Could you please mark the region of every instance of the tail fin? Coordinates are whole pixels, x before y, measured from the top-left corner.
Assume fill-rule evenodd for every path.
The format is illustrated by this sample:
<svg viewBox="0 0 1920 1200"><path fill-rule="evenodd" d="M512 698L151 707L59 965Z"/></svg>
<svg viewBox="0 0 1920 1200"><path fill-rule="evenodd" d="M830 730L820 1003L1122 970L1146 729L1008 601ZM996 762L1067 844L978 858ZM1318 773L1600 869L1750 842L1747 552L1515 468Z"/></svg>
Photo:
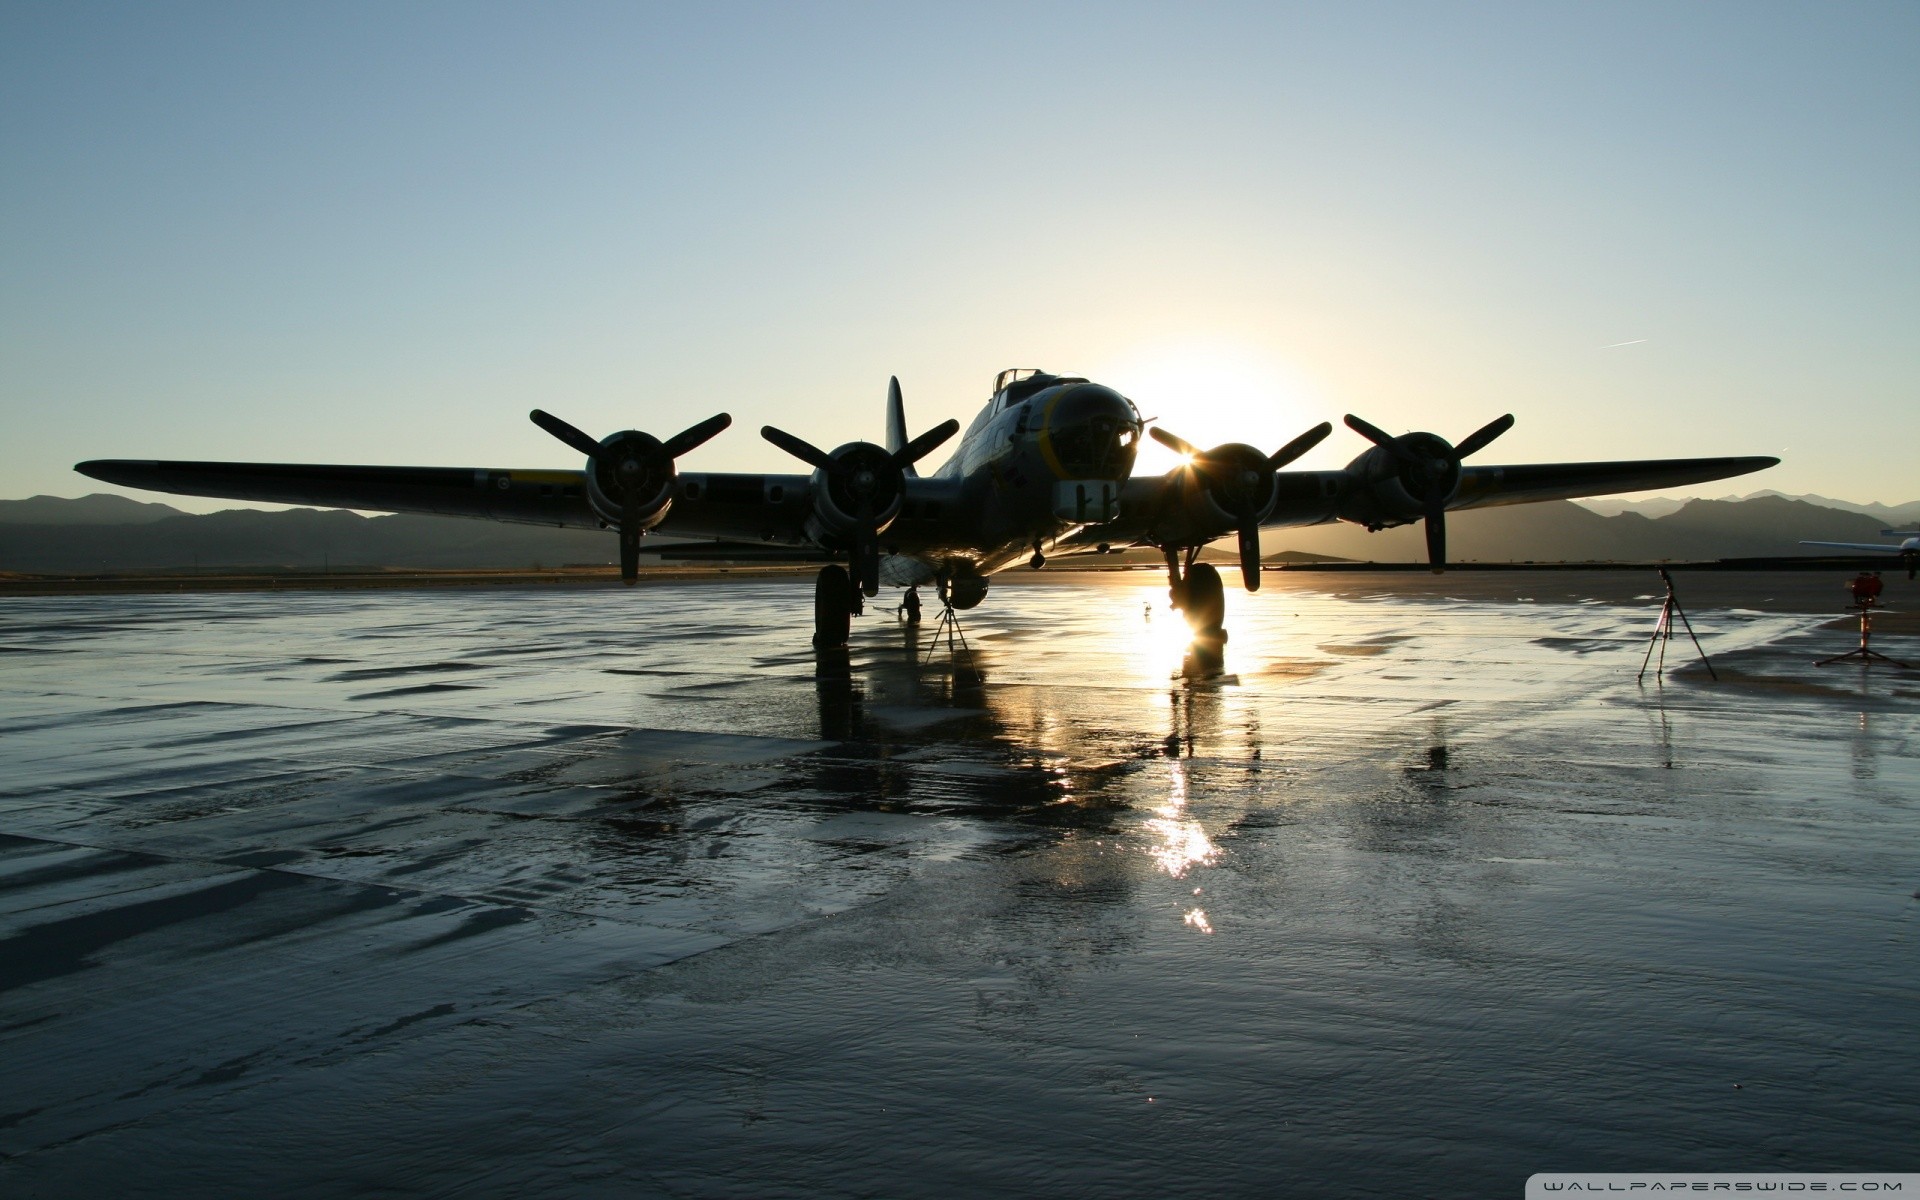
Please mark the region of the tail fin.
<svg viewBox="0 0 1920 1200"><path fill-rule="evenodd" d="M909 440L904 413L902 395L897 377L890 377L887 406L885 447L889 453L897 453L908 445ZM908 465L904 471L909 477L917 474L912 465Z"/></svg>

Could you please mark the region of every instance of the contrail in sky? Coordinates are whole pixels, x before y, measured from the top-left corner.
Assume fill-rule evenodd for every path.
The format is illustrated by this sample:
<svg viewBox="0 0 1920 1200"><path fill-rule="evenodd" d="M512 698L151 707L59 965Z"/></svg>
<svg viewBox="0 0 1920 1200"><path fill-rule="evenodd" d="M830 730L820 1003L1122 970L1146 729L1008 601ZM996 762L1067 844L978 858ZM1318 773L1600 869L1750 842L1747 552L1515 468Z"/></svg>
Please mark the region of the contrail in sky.
<svg viewBox="0 0 1920 1200"><path fill-rule="evenodd" d="M1649 339L1642 338L1609 345L1600 348L1616 348L1629 345L1644 343Z"/></svg>

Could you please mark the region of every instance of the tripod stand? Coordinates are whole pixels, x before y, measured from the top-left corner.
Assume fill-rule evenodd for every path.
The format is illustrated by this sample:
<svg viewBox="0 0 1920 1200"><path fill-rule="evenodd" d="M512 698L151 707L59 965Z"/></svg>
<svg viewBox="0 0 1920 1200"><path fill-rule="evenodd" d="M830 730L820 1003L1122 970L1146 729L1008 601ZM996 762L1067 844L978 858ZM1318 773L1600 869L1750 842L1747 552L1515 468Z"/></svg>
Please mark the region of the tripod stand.
<svg viewBox="0 0 1920 1200"><path fill-rule="evenodd" d="M942 613L928 646L923 665L929 663L944 634L950 655L954 652L954 644L957 637L961 649L971 657L971 648L967 643L955 609L951 604L943 602Z"/></svg>
<svg viewBox="0 0 1920 1200"><path fill-rule="evenodd" d="M1909 665L1872 650L1869 645L1873 612L1877 606L1873 598L1856 599L1855 610L1859 613L1860 627L1860 643L1856 649L1822 660L1816 661L1815 665L1823 666L1837 662L1858 659L1863 667L1876 660L1904 669L1913 669Z"/></svg>
<svg viewBox="0 0 1920 1200"><path fill-rule="evenodd" d="M1676 616L1692 640L1711 677L1717 682L1718 676L1700 644L1678 600L1671 577L1665 568L1660 568L1659 573L1667 591L1658 621L1650 639L1637 680L1643 679L1657 642L1660 647L1659 663L1655 668L1657 679L1664 671L1664 660L1666 645L1674 635L1674 620Z"/></svg>

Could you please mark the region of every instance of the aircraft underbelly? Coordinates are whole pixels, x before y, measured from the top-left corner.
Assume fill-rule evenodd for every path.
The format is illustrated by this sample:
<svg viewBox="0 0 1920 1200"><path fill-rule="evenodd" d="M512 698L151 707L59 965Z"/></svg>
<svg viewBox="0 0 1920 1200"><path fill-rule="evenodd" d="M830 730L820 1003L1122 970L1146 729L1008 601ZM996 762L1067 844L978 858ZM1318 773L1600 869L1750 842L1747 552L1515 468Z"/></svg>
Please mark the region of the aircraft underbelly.
<svg viewBox="0 0 1920 1200"><path fill-rule="evenodd" d="M879 582L884 586L897 587L925 586L932 584L937 576L937 569L931 562L912 555L883 555L880 564Z"/></svg>
<svg viewBox="0 0 1920 1200"><path fill-rule="evenodd" d="M959 506L966 520L933 522L907 519L898 520L881 538L890 553L882 568L882 581L895 587L928 583L936 573L986 575L1029 560L1036 537L1046 548L1084 527L1055 516L1051 510L1054 478L1037 460L1022 462L1019 454L1011 452L969 481ZM899 564L891 568L886 565L890 559Z"/></svg>

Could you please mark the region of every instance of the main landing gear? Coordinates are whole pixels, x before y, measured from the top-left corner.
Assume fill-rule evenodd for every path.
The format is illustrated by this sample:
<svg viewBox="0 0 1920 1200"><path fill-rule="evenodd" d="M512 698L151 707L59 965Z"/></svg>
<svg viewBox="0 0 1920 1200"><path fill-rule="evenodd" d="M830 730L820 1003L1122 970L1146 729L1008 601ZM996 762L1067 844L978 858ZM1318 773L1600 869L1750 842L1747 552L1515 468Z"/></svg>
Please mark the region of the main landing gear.
<svg viewBox="0 0 1920 1200"><path fill-rule="evenodd" d="M1189 548L1184 551L1168 548L1163 550L1169 573L1169 596L1172 607L1184 612L1189 624L1198 635L1209 635L1224 643L1228 637L1222 626L1225 613L1224 593L1220 574L1213 565L1196 561L1198 548Z"/></svg>
<svg viewBox="0 0 1920 1200"><path fill-rule="evenodd" d="M849 641L852 617L862 615L864 609L862 593L852 580L848 567L830 563L817 572L815 588L813 646L817 649L845 648ZM944 634L951 644L958 631L957 609L971 609L980 603L987 591L986 578L975 575L955 576L943 573L936 579L937 595L943 611L934 639L936 644ZM909 630L917 630L917 616L909 621Z"/></svg>
<svg viewBox="0 0 1920 1200"><path fill-rule="evenodd" d="M846 568L836 563L821 568L816 578L813 645L817 648L845 646L849 639L851 617L855 610L857 595Z"/></svg>
<svg viewBox="0 0 1920 1200"><path fill-rule="evenodd" d="M1182 611L1195 634L1189 657L1204 668L1219 670L1223 660L1223 648L1229 636L1223 626L1225 611L1224 591L1218 570L1212 564L1195 561L1199 552L1196 546L1183 551L1173 548L1163 548L1169 574L1169 595L1172 606Z"/></svg>

